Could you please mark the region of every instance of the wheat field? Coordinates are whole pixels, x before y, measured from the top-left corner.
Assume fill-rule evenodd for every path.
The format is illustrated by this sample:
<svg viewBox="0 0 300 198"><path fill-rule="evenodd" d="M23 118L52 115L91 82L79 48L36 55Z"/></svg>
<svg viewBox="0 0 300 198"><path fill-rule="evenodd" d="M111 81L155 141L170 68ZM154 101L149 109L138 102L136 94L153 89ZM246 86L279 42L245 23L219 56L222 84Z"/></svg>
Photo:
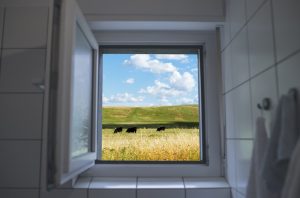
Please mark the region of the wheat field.
<svg viewBox="0 0 300 198"><path fill-rule="evenodd" d="M123 128L123 132L114 134L112 129L103 129L102 134L102 160L115 161L200 161L199 128L168 128L164 131L158 133L155 128L139 128L136 133L126 133Z"/></svg>

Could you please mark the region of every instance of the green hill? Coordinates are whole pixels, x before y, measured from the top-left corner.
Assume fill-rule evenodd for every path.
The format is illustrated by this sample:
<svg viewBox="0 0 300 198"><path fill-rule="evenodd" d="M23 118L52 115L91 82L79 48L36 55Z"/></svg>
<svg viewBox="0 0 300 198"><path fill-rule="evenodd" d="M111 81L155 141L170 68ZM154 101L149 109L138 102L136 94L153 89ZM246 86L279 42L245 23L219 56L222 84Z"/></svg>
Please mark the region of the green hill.
<svg viewBox="0 0 300 198"><path fill-rule="evenodd" d="M160 126L185 127L189 128L192 127L197 127L199 118L198 109L198 105L183 105L181 106L169 106L147 107L103 107L102 117L103 121L103 128L113 128L117 126L122 126L124 127L133 126L150 128Z"/></svg>

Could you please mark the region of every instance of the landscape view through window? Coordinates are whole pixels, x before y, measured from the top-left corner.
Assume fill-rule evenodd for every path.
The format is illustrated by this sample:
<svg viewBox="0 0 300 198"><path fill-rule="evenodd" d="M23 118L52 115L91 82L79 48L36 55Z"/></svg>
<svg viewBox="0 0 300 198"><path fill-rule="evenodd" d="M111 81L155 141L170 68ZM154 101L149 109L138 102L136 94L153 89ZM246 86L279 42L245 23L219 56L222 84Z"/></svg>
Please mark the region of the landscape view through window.
<svg viewBox="0 0 300 198"><path fill-rule="evenodd" d="M102 94L102 143L101 160L110 161L200 161L200 157L199 104L198 72L199 74L198 54L128 54L104 53L102 56L103 77Z"/></svg>

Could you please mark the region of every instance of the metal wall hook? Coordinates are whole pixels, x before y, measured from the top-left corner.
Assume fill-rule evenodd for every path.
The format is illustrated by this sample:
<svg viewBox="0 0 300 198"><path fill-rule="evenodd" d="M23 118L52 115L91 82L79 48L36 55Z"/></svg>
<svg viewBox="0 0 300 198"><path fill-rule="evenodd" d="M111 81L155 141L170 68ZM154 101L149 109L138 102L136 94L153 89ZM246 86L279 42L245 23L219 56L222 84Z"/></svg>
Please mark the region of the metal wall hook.
<svg viewBox="0 0 300 198"><path fill-rule="evenodd" d="M293 95L296 100L297 98L297 92L298 92L296 88L291 88L288 93L289 94Z"/></svg>
<svg viewBox="0 0 300 198"><path fill-rule="evenodd" d="M261 104L259 104L261 103L257 104L257 108L261 110L270 110L271 108L271 99L269 98L265 98L263 99Z"/></svg>

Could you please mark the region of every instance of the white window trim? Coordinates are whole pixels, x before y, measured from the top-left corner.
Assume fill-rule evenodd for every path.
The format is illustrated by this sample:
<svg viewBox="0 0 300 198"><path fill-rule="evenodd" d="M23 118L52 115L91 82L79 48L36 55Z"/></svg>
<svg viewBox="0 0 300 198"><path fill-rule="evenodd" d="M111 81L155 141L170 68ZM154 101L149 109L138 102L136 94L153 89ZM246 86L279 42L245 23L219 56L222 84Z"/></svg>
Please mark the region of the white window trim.
<svg viewBox="0 0 300 198"><path fill-rule="evenodd" d="M205 110L205 122L206 134L207 158L208 164L97 164L84 173L83 176L130 177L181 177L185 176L202 177L224 176L223 173L221 161L221 140L219 116L219 95L220 91L218 75L221 71L217 61L216 62L217 56L216 49L217 49L215 37L212 38L204 36L201 43L195 43L195 45L202 45L204 49L204 74ZM184 42L179 44L174 44L177 46L186 45ZM118 45L122 44L122 42L112 44ZM145 44L137 43L141 45L146 45L149 43L145 42ZM109 41L107 45L111 44ZM126 44L129 44L127 40ZM192 45L194 44L188 43Z"/></svg>
<svg viewBox="0 0 300 198"><path fill-rule="evenodd" d="M221 73L218 63L216 36L214 32L202 33L196 33L172 32L172 34L152 31L147 33L144 32L135 32L135 34L123 32L112 34L108 32L95 33L98 43L106 45L152 45L174 45L178 46L183 45L202 45L205 49L204 54L205 58L204 63L205 119L207 155L208 164L116 164L98 164L93 166L94 163L86 158L85 166L80 166L80 168L71 168L73 163L69 156L68 147L65 143L68 139L68 135L67 128L62 127L58 130L61 137L58 137L58 141L57 164L58 172L56 176L59 185L75 177L79 174L88 169L82 176L96 176L121 177L125 176L134 177L182 177L186 176L199 177L216 177L223 176L222 164L220 124L219 103L219 93L221 93L219 74ZM74 31L72 28L68 28L68 24L74 25L75 21L84 21L84 18L76 4L76 12L70 17L63 21L62 26L66 29L61 31L63 31L68 42L72 42L67 35L73 35ZM93 36L86 22L82 22L85 24L83 28L92 40ZM61 57L70 58L72 47L61 54ZM70 60L61 60L63 65L71 65ZM98 44L94 39L93 44L94 51L98 49ZM96 158L96 153L92 152L92 157L88 159ZM134 40L140 38L144 39L139 41ZM68 43L66 46L72 46L72 44ZM63 2L74 2L72 0ZM75 7L67 6L70 9ZM146 39L148 33L149 40ZM100 73L102 68L98 68ZM100 74L99 78L103 77ZM68 12L75 12L70 10ZM139 36L135 35L143 34Z"/></svg>
<svg viewBox="0 0 300 198"><path fill-rule="evenodd" d="M58 63L59 67L58 76L58 86L57 115L56 142L56 169L57 169L55 177L56 185L60 185L72 179L84 171L93 166L96 158L96 147L95 134L92 132L91 151L81 156L74 158L71 157L70 144L71 139L70 136L71 122L70 117L71 109L71 94L72 86L71 82L72 78L73 56L75 48L76 35L76 27L79 26L93 50L93 66L94 80L93 84L96 84L98 75L96 75L98 67L98 45L80 9L75 0L70 0L66 1L62 1L61 10L61 20L59 42L59 49ZM95 86L93 88L93 109L96 109L97 105L97 90ZM96 123L97 115L96 111L93 111L93 124L92 131L97 131L96 127L97 127Z"/></svg>

